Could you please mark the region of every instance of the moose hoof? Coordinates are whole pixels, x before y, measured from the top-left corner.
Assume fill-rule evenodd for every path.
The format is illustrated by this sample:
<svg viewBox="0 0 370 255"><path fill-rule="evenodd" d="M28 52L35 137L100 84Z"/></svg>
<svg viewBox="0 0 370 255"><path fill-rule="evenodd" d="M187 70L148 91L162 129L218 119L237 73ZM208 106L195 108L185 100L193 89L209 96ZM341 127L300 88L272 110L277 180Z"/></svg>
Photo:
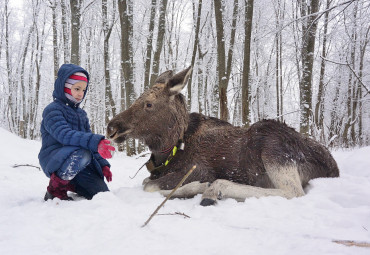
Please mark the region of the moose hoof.
<svg viewBox="0 0 370 255"><path fill-rule="evenodd" d="M216 200L211 199L207 198L205 198L201 201L200 205L204 206L208 206L215 205L217 203Z"/></svg>

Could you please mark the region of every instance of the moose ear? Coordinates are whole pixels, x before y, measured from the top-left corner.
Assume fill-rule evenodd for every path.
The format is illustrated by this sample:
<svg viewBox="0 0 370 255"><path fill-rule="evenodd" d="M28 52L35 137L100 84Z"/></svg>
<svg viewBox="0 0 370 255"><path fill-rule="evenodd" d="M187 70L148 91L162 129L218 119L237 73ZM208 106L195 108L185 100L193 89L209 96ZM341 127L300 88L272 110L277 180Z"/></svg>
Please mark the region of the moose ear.
<svg viewBox="0 0 370 255"><path fill-rule="evenodd" d="M181 91L185 86L192 71L192 67L188 67L188 68L176 74L168 80L167 79L166 85L170 93L170 94L174 95L180 93Z"/></svg>
<svg viewBox="0 0 370 255"><path fill-rule="evenodd" d="M169 70L164 72L160 75L159 75L155 82L155 84L163 83L163 85L166 81L166 80L170 79L173 75L173 71L171 70Z"/></svg>

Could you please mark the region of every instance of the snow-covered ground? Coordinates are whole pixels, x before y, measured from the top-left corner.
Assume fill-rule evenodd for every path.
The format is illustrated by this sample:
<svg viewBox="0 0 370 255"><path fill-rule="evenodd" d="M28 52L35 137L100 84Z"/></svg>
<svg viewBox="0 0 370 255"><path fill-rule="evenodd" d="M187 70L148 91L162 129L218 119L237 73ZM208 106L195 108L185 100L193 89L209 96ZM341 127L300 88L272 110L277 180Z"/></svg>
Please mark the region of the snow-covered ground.
<svg viewBox="0 0 370 255"><path fill-rule="evenodd" d="M93 200L65 201L56 200L44 202L43 197L49 180L37 168L24 166L13 168L14 164L29 164L39 166L37 157L40 147L40 142L21 139L1 128L0 131L0 254L90 254L244 254L357 254L370 254L370 248L350 247L332 242L335 240L352 240L358 242L370 242L370 146L349 151L337 151L333 153L340 167L341 177L333 179L317 179L310 182L306 196L300 198L289 200L278 197L254 198L239 203L231 199L219 202L216 206L204 207L199 205L201 199L200 194L193 199L183 200L177 199L168 201L158 213L167 215L157 215L146 227L140 228L164 198L156 193L147 193L142 190L141 183L148 174L145 169L141 170L135 179L130 179L148 157L136 159L117 153L111 161L114 181L109 184L110 192L98 194ZM179 215L171 215L177 212L187 214L190 218Z"/></svg>

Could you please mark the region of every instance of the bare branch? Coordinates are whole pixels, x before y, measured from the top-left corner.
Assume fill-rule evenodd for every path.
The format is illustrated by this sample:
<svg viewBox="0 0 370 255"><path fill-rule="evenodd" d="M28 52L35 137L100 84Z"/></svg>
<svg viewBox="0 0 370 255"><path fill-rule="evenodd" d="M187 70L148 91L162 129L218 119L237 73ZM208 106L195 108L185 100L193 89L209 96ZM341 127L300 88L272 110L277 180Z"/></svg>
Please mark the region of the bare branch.
<svg viewBox="0 0 370 255"><path fill-rule="evenodd" d="M329 62L340 65L344 65L348 67L362 86L366 91L367 93L363 96L367 96L365 95L370 94L370 92L366 85L364 84L360 78L361 77L358 77L357 73L356 73L348 62L346 63L337 62L332 60L327 59L321 56L320 56L323 60Z"/></svg>
<svg viewBox="0 0 370 255"><path fill-rule="evenodd" d="M42 169L38 166L36 166L28 164L15 164L11 167L15 168L23 166L32 167L39 169L40 172L41 170Z"/></svg>
<svg viewBox="0 0 370 255"><path fill-rule="evenodd" d="M177 185L166 198L157 208L152 214L149 218L144 224L142 227L145 227L157 213L161 207L165 204L167 200L171 198L171 197L175 192L183 183L194 170L196 167L196 165L194 165L187 173Z"/></svg>
<svg viewBox="0 0 370 255"><path fill-rule="evenodd" d="M352 246L361 247L370 248L370 243L364 242L360 242L348 240L333 240L332 242L339 244L342 244L346 246Z"/></svg>

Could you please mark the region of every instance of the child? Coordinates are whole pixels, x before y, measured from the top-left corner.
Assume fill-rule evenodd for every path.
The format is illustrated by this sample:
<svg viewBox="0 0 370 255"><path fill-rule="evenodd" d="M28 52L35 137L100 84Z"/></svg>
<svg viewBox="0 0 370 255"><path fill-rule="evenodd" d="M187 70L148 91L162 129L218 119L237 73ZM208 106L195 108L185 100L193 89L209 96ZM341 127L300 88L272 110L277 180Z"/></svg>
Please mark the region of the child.
<svg viewBox="0 0 370 255"><path fill-rule="evenodd" d="M58 72L58 76L54 84L54 88L53 95L54 101L45 108L42 115L43 119L41 124L42 146L39 155L40 164L45 174L50 180L44 200L52 199L56 197L62 200L73 200L67 196L67 191L71 191L91 200L93 196L99 192L110 191L104 181L104 176L108 182L112 180L112 174L110 170L110 165L106 159L112 157L110 152L116 149L109 145L109 141L104 139L104 135L92 134L86 112L78 107L85 96L87 91L89 78L88 72L81 67L71 64L63 64Z"/></svg>

